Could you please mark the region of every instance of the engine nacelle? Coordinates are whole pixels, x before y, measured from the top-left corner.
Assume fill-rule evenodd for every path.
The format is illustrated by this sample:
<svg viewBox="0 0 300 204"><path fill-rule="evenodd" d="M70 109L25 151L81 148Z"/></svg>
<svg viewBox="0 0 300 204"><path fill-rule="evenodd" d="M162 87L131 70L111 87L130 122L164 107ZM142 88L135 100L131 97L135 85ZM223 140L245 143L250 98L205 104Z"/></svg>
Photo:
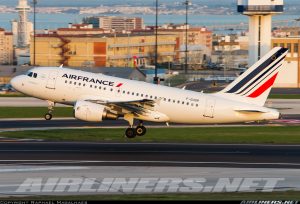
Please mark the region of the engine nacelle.
<svg viewBox="0 0 300 204"><path fill-rule="evenodd" d="M118 115L115 114L106 109L106 107L102 105L97 104L85 101L77 101L74 107L74 117L77 119L90 122L100 122L106 119L114 120L118 119Z"/></svg>

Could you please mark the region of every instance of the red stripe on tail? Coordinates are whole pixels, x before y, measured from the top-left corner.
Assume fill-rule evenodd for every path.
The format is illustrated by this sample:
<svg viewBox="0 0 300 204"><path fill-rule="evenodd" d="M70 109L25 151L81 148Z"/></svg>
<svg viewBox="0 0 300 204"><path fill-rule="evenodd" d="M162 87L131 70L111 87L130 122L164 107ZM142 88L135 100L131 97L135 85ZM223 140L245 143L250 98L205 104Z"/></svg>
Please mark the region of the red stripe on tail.
<svg viewBox="0 0 300 204"><path fill-rule="evenodd" d="M247 97L255 98L259 96L263 93L273 85L278 74L277 72L274 76L267 81L261 86L251 94Z"/></svg>

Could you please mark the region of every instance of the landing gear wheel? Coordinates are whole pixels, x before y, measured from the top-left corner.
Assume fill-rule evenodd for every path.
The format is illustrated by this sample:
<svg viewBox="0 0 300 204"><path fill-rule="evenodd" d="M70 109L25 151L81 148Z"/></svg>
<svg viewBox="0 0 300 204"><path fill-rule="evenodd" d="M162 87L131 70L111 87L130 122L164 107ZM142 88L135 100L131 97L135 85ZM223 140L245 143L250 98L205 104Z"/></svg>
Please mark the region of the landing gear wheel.
<svg viewBox="0 0 300 204"><path fill-rule="evenodd" d="M146 134L146 128L143 126L137 126L136 131L137 136L142 136Z"/></svg>
<svg viewBox="0 0 300 204"><path fill-rule="evenodd" d="M46 114L45 114L44 118L47 120L51 120L52 118L52 114L48 113Z"/></svg>
<svg viewBox="0 0 300 204"><path fill-rule="evenodd" d="M126 137L131 139L136 137L137 134L135 129L133 128L127 128L125 133Z"/></svg>

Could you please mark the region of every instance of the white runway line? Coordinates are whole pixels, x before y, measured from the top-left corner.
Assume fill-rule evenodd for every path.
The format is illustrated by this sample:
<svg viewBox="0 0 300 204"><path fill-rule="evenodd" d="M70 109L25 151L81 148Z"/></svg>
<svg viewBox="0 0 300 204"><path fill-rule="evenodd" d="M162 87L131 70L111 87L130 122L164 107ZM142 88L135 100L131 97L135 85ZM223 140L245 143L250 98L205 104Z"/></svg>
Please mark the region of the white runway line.
<svg viewBox="0 0 300 204"><path fill-rule="evenodd" d="M300 166L300 163L278 163L266 162L262 163L254 162L217 162L219 161L211 162L199 162L179 161L159 161L161 160L153 161L108 161L98 160L100 161L95 160L91 161L73 160L0 160L0 162L20 162L24 165L25 164L29 165L34 164L38 164L42 161L42 164L86 164L107 163L112 163L127 164L125 163L134 164L144 163L153 164L159 163L162 164L185 164L183 165L192 164L217 164L236 165L275 165L296 166ZM30 163L25 163L25 162L29 162Z"/></svg>
<svg viewBox="0 0 300 204"><path fill-rule="evenodd" d="M5 173L22 172L32 172L49 171L53 171L70 170L79 170L90 169L87 167L39 167L33 168L23 167L11 169L5 169L2 165L2 169L0 169L0 173Z"/></svg>

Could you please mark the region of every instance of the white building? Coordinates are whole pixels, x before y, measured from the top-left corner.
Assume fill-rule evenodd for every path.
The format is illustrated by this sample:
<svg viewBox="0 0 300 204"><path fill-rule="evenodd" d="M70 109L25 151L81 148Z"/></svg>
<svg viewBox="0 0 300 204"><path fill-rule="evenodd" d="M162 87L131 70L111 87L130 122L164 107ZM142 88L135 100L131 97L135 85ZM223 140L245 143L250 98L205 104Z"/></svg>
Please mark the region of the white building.
<svg viewBox="0 0 300 204"><path fill-rule="evenodd" d="M252 65L263 56L270 51L271 47L271 41L272 15L279 14L283 12L284 5L283 0L238 0L238 10L241 14L249 16L249 65Z"/></svg>
<svg viewBox="0 0 300 204"><path fill-rule="evenodd" d="M11 22L12 27L13 39L14 46L20 47L19 46L18 41L19 37L18 32L18 21L14 20ZM33 32L33 23L31 22L27 22L26 31L25 44L28 46L30 43L31 36Z"/></svg>
<svg viewBox="0 0 300 204"><path fill-rule="evenodd" d="M19 15L19 19L16 21L17 20L12 21L12 30L14 37L14 45L21 48L28 47L30 40L31 33L33 32L33 24L30 22L28 20L27 14L30 10L30 8L27 2L27 0L19 0L19 3L15 10L17 10Z"/></svg>

